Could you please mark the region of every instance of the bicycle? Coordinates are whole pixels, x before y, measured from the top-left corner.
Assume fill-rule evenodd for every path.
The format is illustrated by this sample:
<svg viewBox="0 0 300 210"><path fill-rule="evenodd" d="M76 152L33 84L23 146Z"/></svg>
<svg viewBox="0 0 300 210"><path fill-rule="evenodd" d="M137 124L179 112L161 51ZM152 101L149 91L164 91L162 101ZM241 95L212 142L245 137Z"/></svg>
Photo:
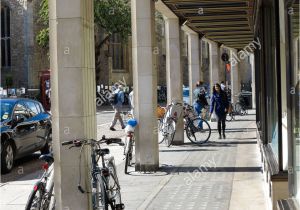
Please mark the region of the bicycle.
<svg viewBox="0 0 300 210"><path fill-rule="evenodd" d="M235 104L234 109L235 107L235 112L240 115L242 116L248 114L248 111L246 107L246 103L244 98L243 97L241 93L237 95L238 97L238 102Z"/></svg>
<svg viewBox="0 0 300 210"><path fill-rule="evenodd" d="M184 104L183 110L184 116L183 114L184 120L184 129L189 140L193 143L197 144L201 144L206 143L209 139L211 135L211 129L209 124L204 118L200 117L194 112L194 108L188 104Z"/></svg>
<svg viewBox="0 0 300 210"><path fill-rule="evenodd" d="M79 169L80 167L82 151L85 146L91 146L91 171L90 171L92 179L91 180L91 184L92 192L86 192L81 185L81 170L79 170L79 176L78 190L82 193L92 193L92 202L94 210L100 210L98 209L108 210L110 205L112 210L120 210L125 208L125 206L122 202L120 189L120 185L118 179L114 162L114 158L112 155L108 158L104 157L110 153L109 149L107 148L102 149L100 144L105 143L108 145L114 143L118 144L123 146L122 140L118 138L107 138L102 135L102 139L98 141L93 139L86 139L78 140L66 141L62 143L63 146L68 145L72 145L69 149L76 147L81 147L80 152ZM101 166L97 165L100 158L101 160Z"/></svg>
<svg viewBox="0 0 300 210"><path fill-rule="evenodd" d="M175 134L176 130L176 123L179 116L181 115L182 111L182 103L177 101L172 101L172 103L166 108L166 112L163 119L162 120L158 126L158 130L162 133L163 137L162 141L158 143L162 143L164 140L168 147L170 147L174 139Z"/></svg>
<svg viewBox="0 0 300 210"><path fill-rule="evenodd" d="M135 126L137 125L137 121L133 119L129 120L127 125L125 129L126 135L127 133L125 141L126 143L124 147L125 163L125 168L124 170L125 174L128 174L128 167L132 165L133 153L133 146L135 142L134 131Z"/></svg>
<svg viewBox="0 0 300 210"><path fill-rule="evenodd" d="M40 159L46 162L41 166L44 170L44 174L43 174L41 179L35 184L33 189L29 197L26 205L25 210L54 210L55 208L54 187L54 170L53 165L54 159L52 155L50 154L46 154L48 155L41 155L39 159Z"/></svg>

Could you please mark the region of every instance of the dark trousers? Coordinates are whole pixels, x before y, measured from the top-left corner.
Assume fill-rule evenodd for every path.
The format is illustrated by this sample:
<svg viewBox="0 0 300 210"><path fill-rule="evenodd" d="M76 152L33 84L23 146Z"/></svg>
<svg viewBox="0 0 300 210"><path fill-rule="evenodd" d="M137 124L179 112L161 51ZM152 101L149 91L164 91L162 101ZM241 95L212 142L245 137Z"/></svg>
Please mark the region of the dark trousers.
<svg viewBox="0 0 300 210"><path fill-rule="evenodd" d="M221 136L221 127L224 135L225 133L226 124L225 126L226 117L226 114L223 116L217 116L218 130L218 131Z"/></svg>

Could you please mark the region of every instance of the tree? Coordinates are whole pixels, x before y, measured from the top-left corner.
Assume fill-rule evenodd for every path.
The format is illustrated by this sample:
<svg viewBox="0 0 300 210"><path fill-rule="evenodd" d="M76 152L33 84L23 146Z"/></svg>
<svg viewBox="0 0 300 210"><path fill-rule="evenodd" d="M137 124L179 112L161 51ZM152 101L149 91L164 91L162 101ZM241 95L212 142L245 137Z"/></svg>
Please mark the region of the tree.
<svg viewBox="0 0 300 210"><path fill-rule="evenodd" d="M116 33L120 34L123 40L126 41L131 32L131 19L130 6L127 0L94 0L94 17L95 27L99 27L103 28L106 32L106 36L103 40L96 44L96 51L103 46L104 43L109 39L112 34ZM48 0L42 0L40 4L39 17L38 21L43 27L38 33L36 39L38 44L43 48L49 50L49 17Z"/></svg>

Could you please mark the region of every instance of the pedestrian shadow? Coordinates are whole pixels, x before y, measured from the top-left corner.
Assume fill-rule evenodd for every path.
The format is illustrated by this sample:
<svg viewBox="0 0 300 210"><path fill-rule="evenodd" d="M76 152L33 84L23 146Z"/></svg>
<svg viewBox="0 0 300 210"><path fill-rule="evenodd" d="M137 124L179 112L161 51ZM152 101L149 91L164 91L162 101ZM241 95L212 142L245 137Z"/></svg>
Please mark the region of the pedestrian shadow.
<svg viewBox="0 0 300 210"><path fill-rule="evenodd" d="M239 141L225 140L223 141L211 141L202 145L202 146L207 147L237 147L234 145L245 144L257 144L257 141ZM225 141L227 142L224 142Z"/></svg>

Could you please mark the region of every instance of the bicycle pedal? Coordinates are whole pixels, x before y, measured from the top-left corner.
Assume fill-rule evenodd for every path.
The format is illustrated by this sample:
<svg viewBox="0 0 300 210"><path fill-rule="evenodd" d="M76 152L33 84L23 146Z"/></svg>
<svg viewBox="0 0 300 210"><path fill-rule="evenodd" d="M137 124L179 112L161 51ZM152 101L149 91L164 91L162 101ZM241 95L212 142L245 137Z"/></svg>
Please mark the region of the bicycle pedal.
<svg viewBox="0 0 300 210"><path fill-rule="evenodd" d="M117 204L115 205L116 209L117 210L121 210L125 209L125 206L122 202L121 204Z"/></svg>

